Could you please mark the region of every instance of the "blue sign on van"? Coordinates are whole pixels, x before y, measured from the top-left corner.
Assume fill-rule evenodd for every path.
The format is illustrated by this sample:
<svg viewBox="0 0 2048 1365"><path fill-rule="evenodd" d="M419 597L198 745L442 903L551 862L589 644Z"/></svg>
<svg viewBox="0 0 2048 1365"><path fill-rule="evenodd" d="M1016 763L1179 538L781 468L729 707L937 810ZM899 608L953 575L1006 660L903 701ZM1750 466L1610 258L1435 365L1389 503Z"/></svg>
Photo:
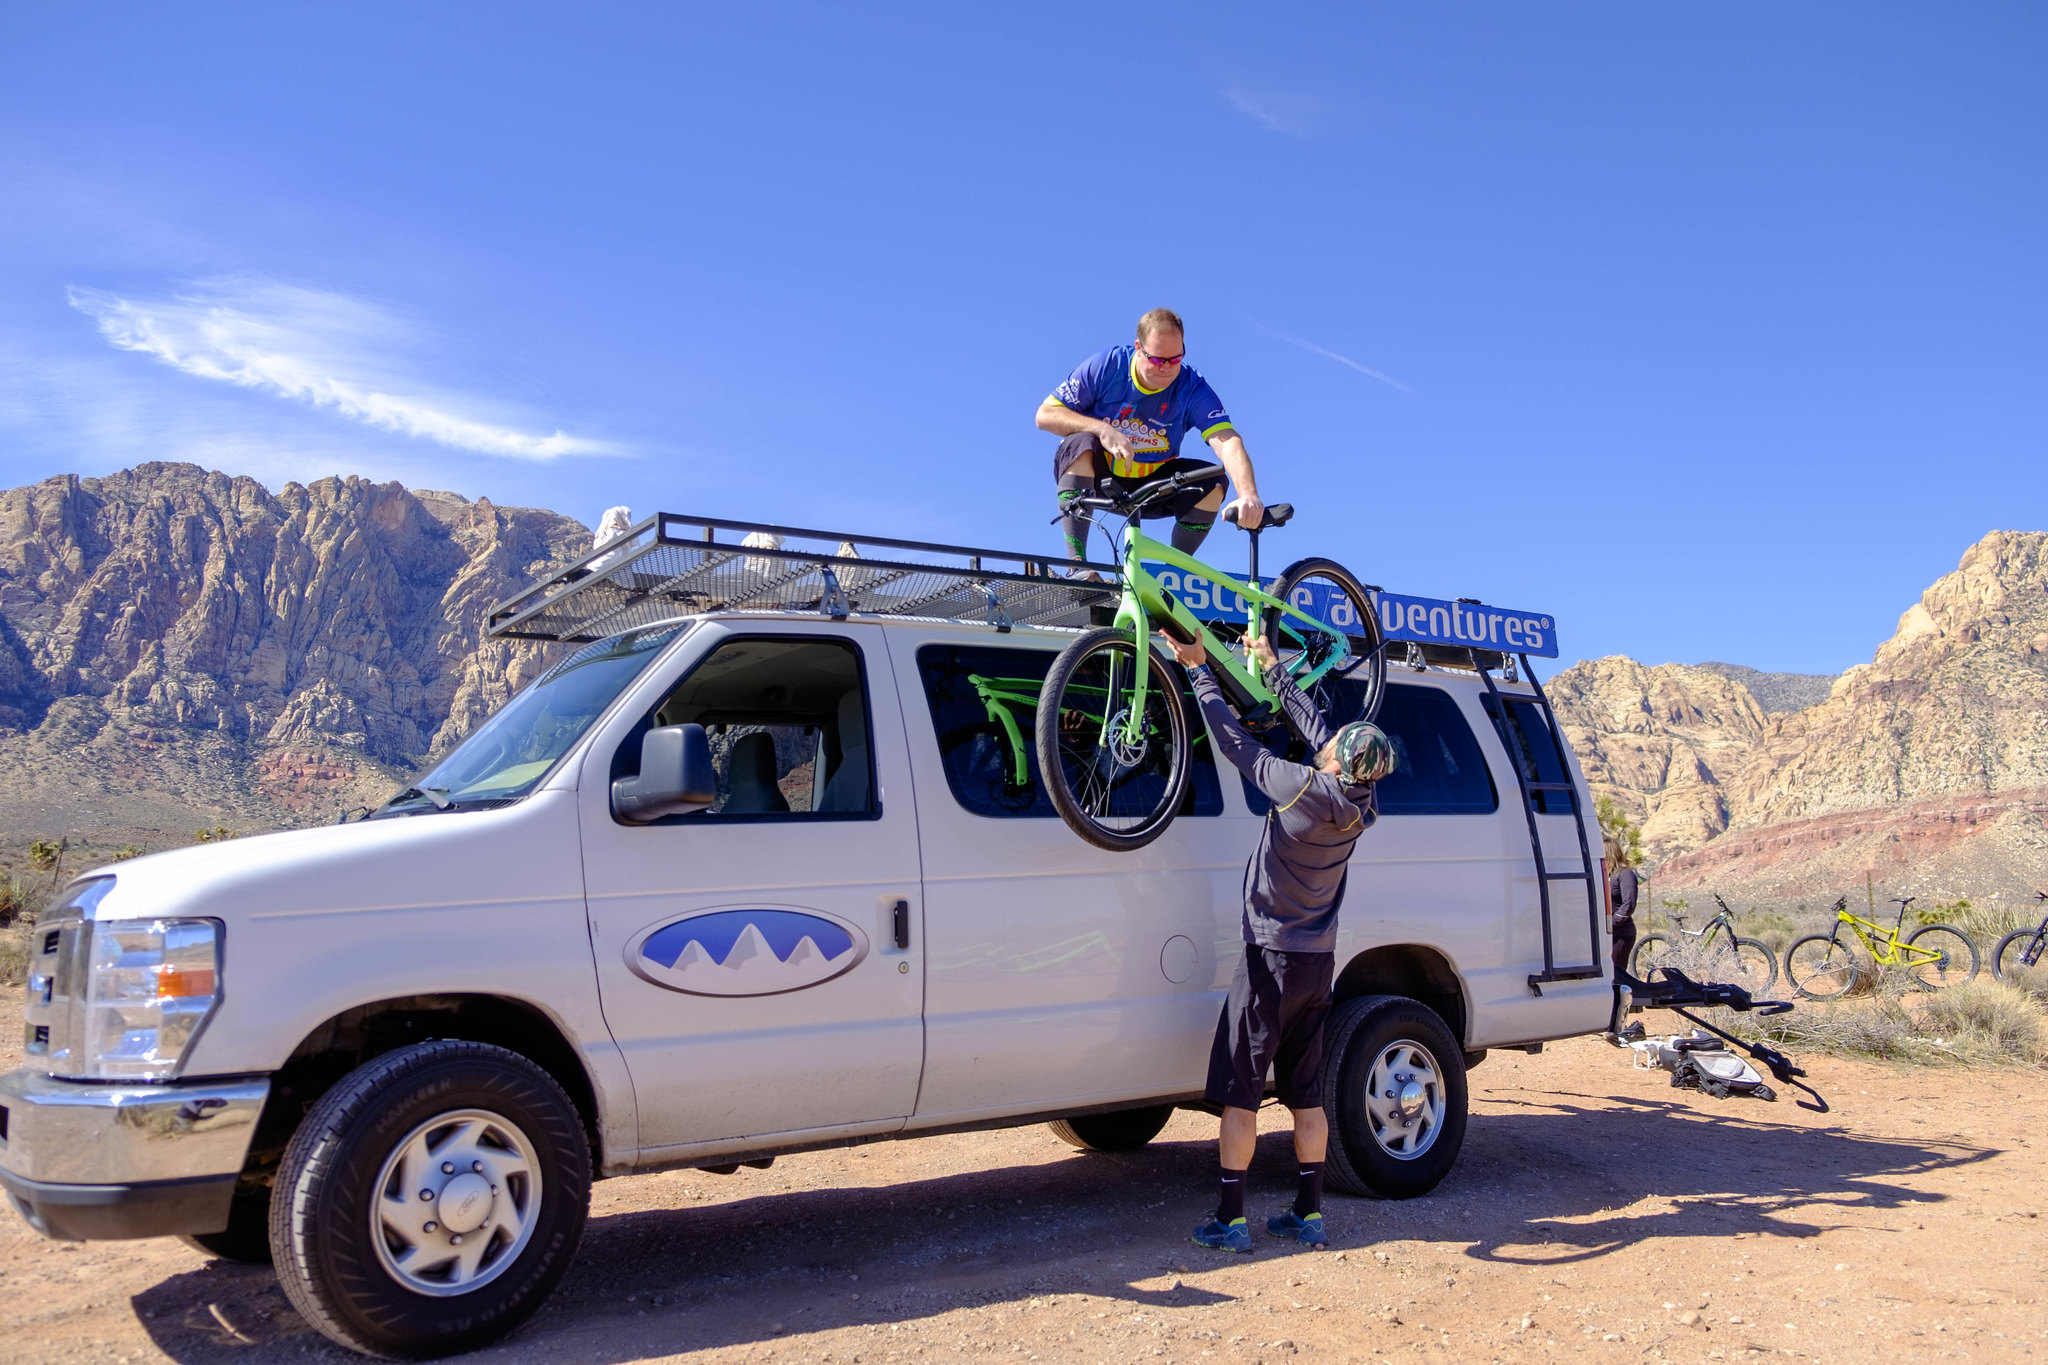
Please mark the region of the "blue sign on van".
<svg viewBox="0 0 2048 1365"><path fill-rule="evenodd" d="M1379 614L1383 634L1390 640L1487 649L1552 658L1558 657L1556 622L1549 614L1500 608L1479 604L1380 592L1373 607ZM1148 563L1146 568L1200 620L1243 622L1246 608L1242 598L1229 589L1160 563ZM1357 623L1357 609L1344 594L1321 582L1298 586L1292 606L1343 630Z"/></svg>

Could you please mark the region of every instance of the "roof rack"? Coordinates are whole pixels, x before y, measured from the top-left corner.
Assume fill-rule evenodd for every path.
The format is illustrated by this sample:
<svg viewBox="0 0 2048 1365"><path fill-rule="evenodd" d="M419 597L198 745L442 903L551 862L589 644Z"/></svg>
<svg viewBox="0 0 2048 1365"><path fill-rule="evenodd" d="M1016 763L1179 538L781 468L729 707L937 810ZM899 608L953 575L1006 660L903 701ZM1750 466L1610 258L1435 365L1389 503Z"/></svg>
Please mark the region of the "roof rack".
<svg viewBox="0 0 2048 1365"><path fill-rule="evenodd" d="M1088 627L1095 609L1115 607L1121 570L1117 565L1056 560L1045 556L659 512L491 610L485 622L488 636L583 643L680 615L720 610L814 611L839 619L853 613L948 618L980 622L1006 632L1013 624ZM1054 575L1091 570L1103 576L1100 582Z"/></svg>

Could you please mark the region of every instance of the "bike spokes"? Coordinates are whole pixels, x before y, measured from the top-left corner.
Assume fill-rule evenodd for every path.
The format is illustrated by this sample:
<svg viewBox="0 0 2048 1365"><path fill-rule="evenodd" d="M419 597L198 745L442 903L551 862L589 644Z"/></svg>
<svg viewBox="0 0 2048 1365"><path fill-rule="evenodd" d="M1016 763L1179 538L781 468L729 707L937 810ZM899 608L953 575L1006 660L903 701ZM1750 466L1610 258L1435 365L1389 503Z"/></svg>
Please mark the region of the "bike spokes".
<svg viewBox="0 0 2048 1365"><path fill-rule="evenodd" d="M1137 648L1125 632L1101 629L1082 637L1055 661L1040 701L1038 738L1041 767L1055 805L1071 827L1099 846L1122 852L1150 842L1172 819L1186 786L1190 737L1172 673L1155 656L1145 689L1137 688Z"/></svg>

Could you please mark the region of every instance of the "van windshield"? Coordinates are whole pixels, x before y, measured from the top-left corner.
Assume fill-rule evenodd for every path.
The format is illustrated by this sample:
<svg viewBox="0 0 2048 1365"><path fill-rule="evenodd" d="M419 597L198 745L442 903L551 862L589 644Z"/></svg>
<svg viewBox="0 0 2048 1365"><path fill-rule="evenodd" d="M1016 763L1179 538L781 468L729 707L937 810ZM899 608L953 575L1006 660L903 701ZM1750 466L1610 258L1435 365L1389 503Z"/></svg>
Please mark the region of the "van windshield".
<svg viewBox="0 0 2048 1365"><path fill-rule="evenodd" d="M614 636L584 648L556 665L514 698L416 784L392 798L372 816L416 815L443 810L504 805L530 794L559 759L682 627L681 623Z"/></svg>

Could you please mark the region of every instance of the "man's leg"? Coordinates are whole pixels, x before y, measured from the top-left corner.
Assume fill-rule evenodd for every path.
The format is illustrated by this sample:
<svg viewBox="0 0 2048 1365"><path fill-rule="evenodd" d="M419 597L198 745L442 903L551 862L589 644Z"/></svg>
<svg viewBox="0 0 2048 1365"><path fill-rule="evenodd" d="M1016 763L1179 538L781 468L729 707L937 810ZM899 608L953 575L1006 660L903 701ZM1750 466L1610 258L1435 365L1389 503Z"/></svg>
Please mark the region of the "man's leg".
<svg viewBox="0 0 2048 1365"><path fill-rule="evenodd" d="M1256 1145L1256 1111L1262 1100L1272 1041L1277 1038L1277 986L1265 971L1259 950L1248 945L1235 973L1220 1016L1212 1048L1205 1096L1223 1109L1219 1138L1219 1203L1215 1218L1193 1232L1197 1245L1242 1252L1252 1250L1244 1213L1245 1180Z"/></svg>
<svg viewBox="0 0 2048 1365"><path fill-rule="evenodd" d="M1186 490L1177 497L1171 508L1176 521L1169 539L1174 549L1192 555L1199 549L1211 530L1225 497L1226 481L1222 475ZM1183 458L1162 469L1158 473L1178 472L1182 468L1196 468L1203 462Z"/></svg>
<svg viewBox="0 0 2048 1365"><path fill-rule="evenodd" d="M1055 451L1055 472L1062 531L1071 560L1085 560L1090 522L1071 508L1074 500L1094 491L1103 465L1100 439L1094 433L1082 432L1065 437Z"/></svg>
<svg viewBox="0 0 2048 1365"><path fill-rule="evenodd" d="M1334 955L1329 953L1275 953L1275 973L1281 984L1281 1029L1275 1067L1278 1093L1293 1115L1299 1185L1295 1203L1268 1221L1269 1232L1315 1247L1327 1244L1321 1213L1322 1167L1327 1153L1328 1121L1323 1105L1322 1077L1324 1066L1323 1028L1329 1014Z"/></svg>

